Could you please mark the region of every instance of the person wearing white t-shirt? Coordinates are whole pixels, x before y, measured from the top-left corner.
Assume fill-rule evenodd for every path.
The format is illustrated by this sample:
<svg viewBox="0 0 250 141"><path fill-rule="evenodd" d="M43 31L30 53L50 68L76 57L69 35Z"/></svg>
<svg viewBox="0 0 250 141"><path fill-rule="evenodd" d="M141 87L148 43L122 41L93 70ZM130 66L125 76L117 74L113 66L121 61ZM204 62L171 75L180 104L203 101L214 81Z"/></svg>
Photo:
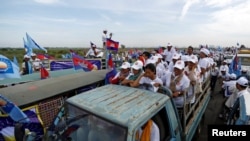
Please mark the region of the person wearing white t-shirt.
<svg viewBox="0 0 250 141"><path fill-rule="evenodd" d="M164 57L166 62L169 64L172 60L173 55L176 53L177 53L175 48L169 43L168 42L167 49L165 49L163 53L163 57Z"/></svg>
<svg viewBox="0 0 250 141"><path fill-rule="evenodd" d="M132 87L138 87L144 89L145 89L156 92L160 85L161 87L163 83L161 79L157 77L156 72L156 68L154 64L152 63L150 63L145 66L145 68L144 73L139 77L131 84L129 85Z"/></svg>
<svg viewBox="0 0 250 141"><path fill-rule="evenodd" d="M107 47L106 46L107 36L107 30L105 30L107 29L103 30L102 39L103 44L103 48Z"/></svg>
<svg viewBox="0 0 250 141"><path fill-rule="evenodd" d="M180 54L175 53L172 57L172 60L169 64L168 69L170 72L173 72L175 63L177 63L175 62L181 59L181 58Z"/></svg>
<svg viewBox="0 0 250 141"><path fill-rule="evenodd" d="M98 57L98 54L102 51L98 49L97 49L95 44L92 44L91 47L86 54L85 57L96 58Z"/></svg>
<svg viewBox="0 0 250 141"><path fill-rule="evenodd" d="M38 56L34 53L32 53L31 56L31 61L34 73L35 72L41 71L40 70L40 68L42 63L40 59L36 57Z"/></svg>
<svg viewBox="0 0 250 141"><path fill-rule="evenodd" d="M175 64L174 66L174 70L171 75L166 76L169 78L166 78L165 87L169 88L172 92L173 99L177 107L178 108L179 108L183 107L184 103L184 96L186 96L187 91L190 85L190 81L188 77L184 74L184 68L185 66L183 61L182 60L178 60Z"/></svg>
<svg viewBox="0 0 250 141"><path fill-rule="evenodd" d="M208 76L207 73L209 69L210 64L207 58L207 57L209 54L209 50L205 48L202 48L200 51L200 59L198 63L201 69L201 80L202 82L206 80L207 76Z"/></svg>
<svg viewBox="0 0 250 141"><path fill-rule="evenodd" d="M189 57L187 63L188 61L188 65L184 68L184 74L188 77L190 81L190 85L188 89L187 95L187 99L188 98L190 99L190 103L194 103L195 101L195 94L198 90L200 84L199 83L199 74L200 74L198 70L197 71L196 63L198 62L197 58L192 56L193 57Z"/></svg>

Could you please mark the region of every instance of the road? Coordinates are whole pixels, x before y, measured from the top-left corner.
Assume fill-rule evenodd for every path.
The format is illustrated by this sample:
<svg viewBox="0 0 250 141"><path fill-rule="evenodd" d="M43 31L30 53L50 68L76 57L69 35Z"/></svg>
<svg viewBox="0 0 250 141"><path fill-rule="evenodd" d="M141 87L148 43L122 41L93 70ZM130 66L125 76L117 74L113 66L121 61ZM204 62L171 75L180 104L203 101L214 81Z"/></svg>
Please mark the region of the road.
<svg viewBox="0 0 250 141"><path fill-rule="evenodd" d="M222 94L219 92L219 88L218 85L216 90L211 94L211 98L206 111L205 114L205 120L203 128L202 127L201 133L197 141L208 141L207 132L207 125L215 124L218 125L224 124L224 121L219 118L218 118L220 111L221 111L224 99Z"/></svg>

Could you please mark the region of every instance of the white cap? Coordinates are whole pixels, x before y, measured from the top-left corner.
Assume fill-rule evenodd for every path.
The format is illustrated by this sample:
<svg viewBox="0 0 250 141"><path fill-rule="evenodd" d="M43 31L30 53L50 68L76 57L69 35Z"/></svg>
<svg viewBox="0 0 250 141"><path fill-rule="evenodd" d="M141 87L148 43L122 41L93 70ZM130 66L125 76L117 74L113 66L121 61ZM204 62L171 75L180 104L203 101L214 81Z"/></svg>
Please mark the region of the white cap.
<svg viewBox="0 0 250 141"><path fill-rule="evenodd" d="M234 79L234 81L237 77L236 74L232 73L231 75L230 73L230 79Z"/></svg>
<svg viewBox="0 0 250 141"><path fill-rule="evenodd" d="M223 60L224 63L228 63L228 61L227 60Z"/></svg>
<svg viewBox="0 0 250 141"><path fill-rule="evenodd" d="M157 57L162 59L163 58L161 54L158 53L154 55L157 56Z"/></svg>
<svg viewBox="0 0 250 141"><path fill-rule="evenodd" d="M208 56L210 53L208 49L204 48L203 48L199 51L202 52L206 55Z"/></svg>
<svg viewBox="0 0 250 141"><path fill-rule="evenodd" d="M172 45L173 44L169 43L168 42L167 47L172 47Z"/></svg>
<svg viewBox="0 0 250 141"><path fill-rule="evenodd" d="M174 66L174 68L177 68L181 70L182 68L183 70L185 66L184 61L180 60L176 61L176 62Z"/></svg>
<svg viewBox="0 0 250 141"><path fill-rule="evenodd" d="M196 63L198 62L198 58L197 57L193 55L194 56L190 56L189 58L189 62Z"/></svg>
<svg viewBox="0 0 250 141"><path fill-rule="evenodd" d="M190 57L186 55L182 55L181 57L181 61L182 59L185 63L186 62L190 60Z"/></svg>
<svg viewBox="0 0 250 141"><path fill-rule="evenodd" d="M32 53L31 56L36 56L36 54L34 53Z"/></svg>
<svg viewBox="0 0 250 141"><path fill-rule="evenodd" d="M245 77L241 77L235 82L242 86L248 86L248 81Z"/></svg>
<svg viewBox="0 0 250 141"><path fill-rule="evenodd" d="M142 61L138 60L137 61L136 60L132 66L133 69L137 70L142 69L143 65Z"/></svg>
<svg viewBox="0 0 250 141"><path fill-rule="evenodd" d="M157 60L158 62L158 57L156 56L151 56L148 60L146 64L146 65L150 63L155 64L156 64Z"/></svg>
<svg viewBox="0 0 250 141"><path fill-rule="evenodd" d="M176 53L172 56L172 59L180 59L180 55Z"/></svg>
<svg viewBox="0 0 250 141"><path fill-rule="evenodd" d="M247 69L246 68L242 68L241 72L242 71L243 72L247 72Z"/></svg>
<svg viewBox="0 0 250 141"><path fill-rule="evenodd" d="M24 58L30 58L30 56L26 55L24 55Z"/></svg>
<svg viewBox="0 0 250 141"><path fill-rule="evenodd" d="M122 69L127 69L131 67L130 63L126 62L123 62L123 64L121 66Z"/></svg>

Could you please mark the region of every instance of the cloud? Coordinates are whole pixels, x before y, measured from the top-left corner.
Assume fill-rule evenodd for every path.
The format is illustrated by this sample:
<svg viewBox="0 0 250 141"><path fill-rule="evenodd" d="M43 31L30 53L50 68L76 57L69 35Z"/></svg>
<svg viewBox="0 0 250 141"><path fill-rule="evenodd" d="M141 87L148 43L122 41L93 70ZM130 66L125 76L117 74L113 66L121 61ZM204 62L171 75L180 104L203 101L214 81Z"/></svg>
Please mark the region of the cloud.
<svg viewBox="0 0 250 141"><path fill-rule="evenodd" d="M186 2L182 9L181 16L180 15L180 20L182 20L184 18L188 11L190 7L194 4L198 3L200 0L186 0Z"/></svg>
<svg viewBox="0 0 250 141"><path fill-rule="evenodd" d="M60 1L58 0L34 0L35 2L45 4L51 4L58 3Z"/></svg>
<svg viewBox="0 0 250 141"><path fill-rule="evenodd" d="M224 7L229 5L232 4L232 0L205 0L205 2L207 6L216 7Z"/></svg>

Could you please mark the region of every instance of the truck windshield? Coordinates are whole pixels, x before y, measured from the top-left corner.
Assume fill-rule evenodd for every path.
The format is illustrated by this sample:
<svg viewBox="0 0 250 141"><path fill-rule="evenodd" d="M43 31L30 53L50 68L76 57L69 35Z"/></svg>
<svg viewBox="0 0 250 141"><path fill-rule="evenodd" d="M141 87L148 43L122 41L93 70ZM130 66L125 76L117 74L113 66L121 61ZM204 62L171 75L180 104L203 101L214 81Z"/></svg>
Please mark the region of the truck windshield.
<svg viewBox="0 0 250 141"><path fill-rule="evenodd" d="M75 141L125 141L126 139L126 128L123 127L112 123L108 121L98 117L72 105L68 104L67 107L68 114L67 116L70 123L66 122L68 124L66 129L64 129L64 133L61 135L65 135L66 132L67 137L65 138L69 138ZM70 131L68 130L73 130L74 131Z"/></svg>

